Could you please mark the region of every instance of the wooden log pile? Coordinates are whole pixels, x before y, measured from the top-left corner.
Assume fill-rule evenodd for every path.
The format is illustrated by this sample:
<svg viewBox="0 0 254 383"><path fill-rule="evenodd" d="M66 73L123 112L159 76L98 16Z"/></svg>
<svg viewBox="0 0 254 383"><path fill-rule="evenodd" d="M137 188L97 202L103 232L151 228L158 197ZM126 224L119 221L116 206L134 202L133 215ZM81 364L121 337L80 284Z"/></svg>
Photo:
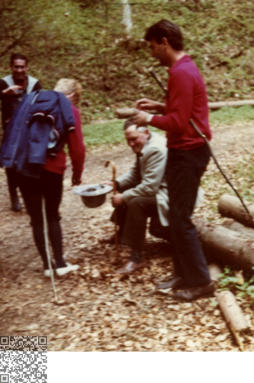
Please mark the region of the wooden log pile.
<svg viewBox="0 0 254 383"><path fill-rule="evenodd" d="M216 225L199 221L195 222L207 259L215 261L221 264L233 265L248 270L254 267L254 225L251 225L250 220L240 202L238 198L230 195L224 194L220 199L218 205L218 209L221 215L231 219L225 221L224 225ZM248 209L254 221L254 205L249 205Z"/></svg>
<svg viewBox="0 0 254 383"><path fill-rule="evenodd" d="M242 269L251 270L254 266L254 225L250 222L250 218L246 213L238 198L225 194L220 198L218 205L218 209L221 215L228 218L222 225L214 225L199 221L195 222L205 254L210 261L217 262L221 265L230 265L237 266ZM252 331L251 326L246 319L233 293L228 290L215 292L215 296L223 316L240 350L244 352L244 344L242 338L244 334ZM212 280L217 283L223 270L216 264L210 264L209 269ZM254 219L254 205L248 207L250 214Z"/></svg>

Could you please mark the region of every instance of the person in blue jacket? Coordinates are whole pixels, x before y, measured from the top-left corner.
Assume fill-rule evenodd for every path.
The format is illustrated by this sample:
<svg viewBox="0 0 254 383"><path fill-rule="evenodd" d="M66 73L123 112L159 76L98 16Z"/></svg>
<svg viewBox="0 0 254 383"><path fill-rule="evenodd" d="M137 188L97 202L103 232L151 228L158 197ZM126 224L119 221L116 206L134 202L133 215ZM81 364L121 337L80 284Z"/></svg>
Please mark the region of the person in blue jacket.
<svg viewBox="0 0 254 383"><path fill-rule="evenodd" d="M25 95L29 94L33 91L41 89L41 84L37 79L27 74L28 70L28 58L22 54L15 53L11 55L10 64L11 74L8 75L0 79L0 98L2 105L2 128L4 132L9 121ZM17 178L15 168L6 168L7 183L11 202L11 209L16 212L21 210L21 205L18 197L17 188Z"/></svg>

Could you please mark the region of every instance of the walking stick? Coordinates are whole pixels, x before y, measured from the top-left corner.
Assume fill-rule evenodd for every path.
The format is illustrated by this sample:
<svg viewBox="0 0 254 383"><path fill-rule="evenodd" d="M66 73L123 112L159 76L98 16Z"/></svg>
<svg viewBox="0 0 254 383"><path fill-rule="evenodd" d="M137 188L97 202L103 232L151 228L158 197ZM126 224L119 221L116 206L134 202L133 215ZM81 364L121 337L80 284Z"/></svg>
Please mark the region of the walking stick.
<svg viewBox="0 0 254 383"><path fill-rule="evenodd" d="M207 138L200 130L196 125L192 119L191 118L189 122L198 135L202 138L207 146L216 166L224 178L225 180L234 192L240 201L246 213L247 213L249 224L252 227L254 227L254 223L253 218L250 212L239 193L236 189L223 171L218 162L214 154ZM157 74L155 73L153 69L150 69L149 72L151 75L162 89L167 96L167 90L163 85Z"/></svg>
<svg viewBox="0 0 254 383"><path fill-rule="evenodd" d="M61 299L60 300L58 299L55 285L54 276L54 272L52 267L50 254L48 236L48 228L46 216L45 200L43 197L42 202L42 208L43 222L43 226L45 245L45 249L46 251L48 264L50 272L50 276L52 285L52 287L54 294L54 298L51 302L57 305L61 305L65 304L65 301Z"/></svg>
<svg viewBox="0 0 254 383"><path fill-rule="evenodd" d="M117 193L116 182L116 168L115 164L111 161L106 161L104 166L107 167L110 163L112 167L112 172L113 190L113 194L115 194ZM117 218L115 214L114 221L114 233L115 241L116 255L118 258L119 250L118 235L117 222Z"/></svg>
<svg viewBox="0 0 254 383"><path fill-rule="evenodd" d="M43 197L42 202L42 206L43 224L44 236L45 244L45 248L47 256L48 266L50 271L50 275L52 286L52 287L54 294L54 303L56 303L57 304L59 302L57 296L56 288L55 285L53 269L52 267L50 254L49 247L48 235L47 228L48 230L46 216L45 200Z"/></svg>

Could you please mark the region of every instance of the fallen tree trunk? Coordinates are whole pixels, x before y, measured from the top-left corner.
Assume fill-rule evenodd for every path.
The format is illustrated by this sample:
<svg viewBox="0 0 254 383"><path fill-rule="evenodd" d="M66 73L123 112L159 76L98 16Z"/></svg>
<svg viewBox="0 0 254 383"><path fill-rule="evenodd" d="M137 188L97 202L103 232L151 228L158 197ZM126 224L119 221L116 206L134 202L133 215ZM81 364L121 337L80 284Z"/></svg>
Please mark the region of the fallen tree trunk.
<svg viewBox="0 0 254 383"><path fill-rule="evenodd" d="M254 105L254 100L240 100L236 101L229 101L211 102L209 103L209 107L212 111L213 110L219 109L226 106L233 107L237 107L247 105Z"/></svg>
<svg viewBox="0 0 254 383"><path fill-rule="evenodd" d="M239 335L243 332L249 329L249 325L241 309L236 300L234 295L229 291L223 291L215 293L215 295L220 307L220 308L227 323L234 336L239 347L243 352L243 345L241 339Z"/></svg>
<svg viewBox="0 0 254 383"><path fill-rule="evenodd" d="M230 218L232 218L246 226L253 227L254 227L254 205L249 205L248 208L250 214L252 218L252 221L244 209L239 199L238 198L227 194L223 194L220 198L218 204L218 210L221 215Z"/></svg>
<svg viewBox="0 0 254 383"><path fill-rule="evenodd" d="M236 232L224 227L220 225L216 226L199 221L200 222L195 222L196 227L198 231L203 248L206 255L208 259L224 264L237 265L244 269L249 269L254 266L254 241L251 241L240 234Z"/></svg>
<svg viewBox="0 0 254 383"><path fill-rule="evenodd" d="M229 219L224 222L223 221L223 226L238 233L248 239L254 241L254 232L253 228L247 227L236 221L232 219Z"/></svg>

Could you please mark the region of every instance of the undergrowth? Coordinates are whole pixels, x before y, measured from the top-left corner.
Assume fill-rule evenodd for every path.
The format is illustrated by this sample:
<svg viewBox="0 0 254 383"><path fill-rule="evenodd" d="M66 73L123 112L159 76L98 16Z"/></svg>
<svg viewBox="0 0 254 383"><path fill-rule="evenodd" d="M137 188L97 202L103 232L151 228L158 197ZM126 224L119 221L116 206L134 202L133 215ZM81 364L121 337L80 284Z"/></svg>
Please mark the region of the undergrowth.
<svg viewBox="0 0 254 383"><path fill-rule="evenodd" d="M220 277L218 284L219 290L228 290L228 289L235 293L239 296L241 297L245 297L247 296L251 298L254 298L254 267L252 267L252 275L250 275L251 273L249 272L244 274L242 271L236 271L231 268L228 266L224 268L223 273L220 274L219 279Z"/></svg>
<svg viewBox="0 0 254 383"><path fill-rule="evenodd" d="M253 98L254 44L254 35L253 18L254 4L252 0L239 1L233 0L209 0L199 1L191 0L185 1L173 0L166 2L162 0L147 1L147 0L130 1L133 25L130 36L126 35L122 21L122 4L120 0L110 1L57 0L53 2L49 0L27 0L25 6L23 0L14 0L10 2L3 0L0 6L0 25L1 49L0 77L9 73L9 56L13 51L22 52L29 57L30 74L40 79L44 89L52 89L59 77L73 77L79 80L83 86L82 118L85 123L101 118L114 118L113 110L117 106L127 106L140 97L163 98L161 90L154 82L149 73L149 68L153 66L165 84L167 77L167 68L158 67L158 63L153 59L143 39L146 28L161 18L169 18L182 28L185 39L185 49L193 58L202 72L207 86L209 101L215 101Z"/></svg>

